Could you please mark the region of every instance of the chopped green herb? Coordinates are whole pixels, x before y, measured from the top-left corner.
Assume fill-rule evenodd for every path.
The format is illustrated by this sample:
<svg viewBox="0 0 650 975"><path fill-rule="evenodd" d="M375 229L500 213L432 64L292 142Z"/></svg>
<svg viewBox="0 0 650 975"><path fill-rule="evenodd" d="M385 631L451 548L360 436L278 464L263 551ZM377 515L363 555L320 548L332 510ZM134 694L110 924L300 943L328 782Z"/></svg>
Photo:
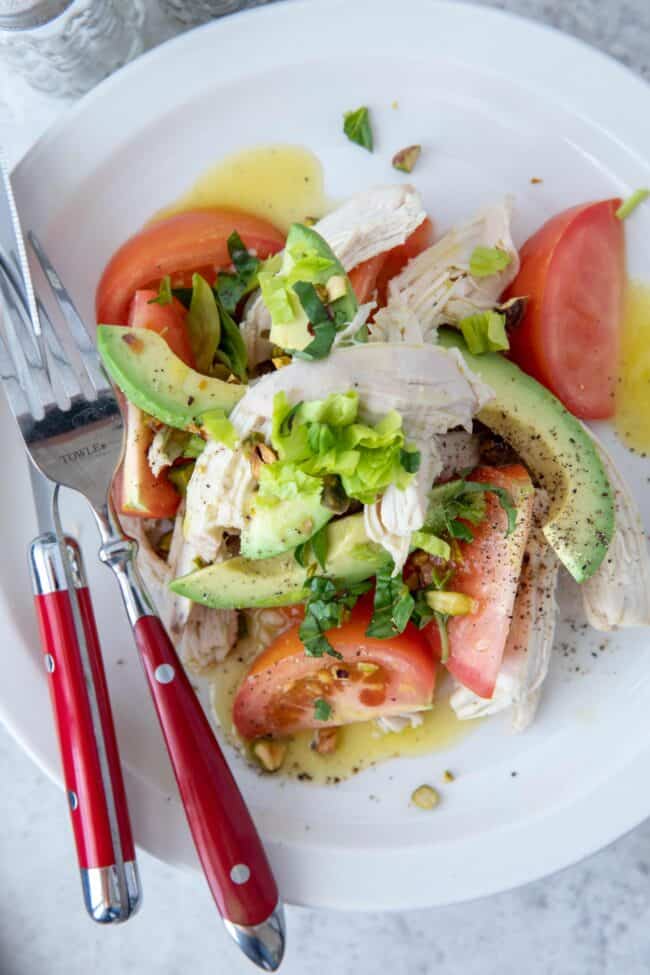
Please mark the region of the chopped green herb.
<svg viewBox="0 0 650 975"><path fill-rule="evenodd" d="M330 578L315 575L305 583L309 591L309 596L305 605L305 617L300 626L299 635L305 647L306 656L320 657L326 654L342 660L342 655L332 647L326 635L327 631L342 624L349 610L353 608L358 598L371 587L371 582L356 583L340 590Z"/></svg>
<svg viewBox="0 0 650 975"><path fill-rule="evenodd" d="M638 206L650 196L650 189L646 188L640 188L635 191L620 205L615 214L619 220L623 220L629 216Z"/></svg>
<svg viewBox="0 0 650 975"><path fill-rule="evenodd" d="M230 256L235 272L219 272L214 288L221 304L230 314L234 314L236 307L243 296L253 290L257 285L258 273L262 263L257 257L248 251L237 232L233 231L227 241Z"/></svg>
<svg viewBox="0 0 650 975"><path fill-rule="evenodd" d="M315 337L303 350L288 350L294 357L308 361L319 360L327 357L332 347L336 333L336 328L333 322L329 321L323 323L311 326Z"/></svg>
<svg viewBox="0 0 650 975"><path fill-rule="evenodd" d="M496 496L507 516L507 535L514 530L516 523L516 508L508 491L502 488L486 483L458 479L435 487L430 491L427 517L423 530L437 536L446 536L470 542L473 536L469 525L479 525L484 518L486 510L485 495L490 492Z"/></svg>
<svg viewBox="0 0 650 975"><path fill-rule="evenodd" d="M469 268L470 272L473 277L480 278L491 276L500 272L506 268L511 262L511 257L507 252L500 248L496 247L488 247L479 245L474 248L470 257Z"/></svg>
<svg viewBox="0 0 650 975"><path fill-rule="evenodd" d="M318 698L313 701L314 707L314 718L319 721L327 721L331 717L332 711L331 705L323 698Z"/></svg>
<svg viewBox="0 0 650 975"><path fill-rule="evenodd" d="M421 461L421 456L420 452L416 450L402 449L400 456L400 461L402 466L408 473L413 474L419 470Z"/></svg>
<svg viewBox="0 0 650 975"><path fill-rule="evenodd" d="M247 383L247 349L239 327L233 319L230 313L217 301L221 323L221 341L216 354L218 359L243 383Z"/></svg>
<svg viewBox="0 0 650 975"><path fill-rule="evenodd" d="M170 304L172 302L173 296L170 276L166 275L161 281L159 287L157 296L149 300L147 304L157 304L163 306Z"/></svg>
<svg viewBox="0 0 650 975"><path fill-rule="evenodd" d="M344 121L343 129L345 134L349 140L371 152L373 151L373 137L368 108L363 106L355 110L346 112L343 117Z"/></svg>
<svg viewBox="0 0 650 975"><path fill-rule="evenodd" d="M310 542L313 553L321 569L325 570L325 565L327 557L328 547L328 525L325 524L311 537Z"/></svg>
<svg viewBox="0 0 650 975"><path fill-rule="evenodd" d="M385 639L403 632L408 623L415 604L413 598L403 580L400 576L392 577L394 566L390 564L377 572L372 620L366 631L367 636Z"/></svg>
<svg viewBox="0 0 650 975"><path fill-rule="evenodd" d="M509 349L509 342L505 327L506 318L504 314L494 311L487 311L467 316L459 321L459 326L471 354L479 355L489 352L504 351Z"/></svg>

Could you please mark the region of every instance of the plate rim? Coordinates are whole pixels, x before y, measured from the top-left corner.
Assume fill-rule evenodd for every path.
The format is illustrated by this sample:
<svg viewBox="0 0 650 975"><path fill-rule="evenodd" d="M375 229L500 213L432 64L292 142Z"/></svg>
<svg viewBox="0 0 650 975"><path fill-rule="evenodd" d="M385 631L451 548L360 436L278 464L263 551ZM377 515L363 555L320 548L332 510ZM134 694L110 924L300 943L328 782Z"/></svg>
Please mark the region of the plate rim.
<svg viewBox="0 0 650 975"><path fill-rule="evenodd" d="M394 869L413 880L412 900L401 891L398 902L380 896L368 884L362 902L357 889L347 901L340 892L333 900L336 879L332 874L331 854L310 848L309 882L305 877L304 855L300 842L291 850L282 843L269 843L272 860L279 874L281 885L292 889L291 903L347 909L403 909L464 901L514 887L562 869L603 847L639 824L650 814L650 801L641 804L630 782L650 770L650 752L649 748L609 777L608 788L616 782L616 801L609 804L607 814L610 826L595 838L596 829L589 815L594 793L574 803L570 815L573 837L569 846L564 842L550 869L540 863L537 869L524 866L524 857L513 855L520 841L515 830L509 830L512 847L511 864L498 881L485 878L476 883L471 894L460 884L442 900L426 894L426 875L418 861L422 856L422 849L398 852L402 862ZM337 6L347 11L368 9L389 11L391 0L286 0L285 2L240 12L171 38L121 69L65 111L25 153L14 169L19 178L41 164L38 159L69 130L77 119L140 73L156 72L157 61L164 63L171 51L181 52L197 43L196 37L227 30L229 25L264 19L276 20L288 14L300 17ZM563 57L579 52L594 70L602 69L603 75L618 76L621 84L634 87L640 96L647 99L650 87L644 80L608 55L554 28L502 10L447 0L408 0L408 7L417 12L439 10L443 15L457 16L464 11L489 24L490 31L496 24L542 37ZM14 737L50 778L60 782L55 769L30 743L0 696L0 718ZM376 851L363 850L356 856L356 869L371 869ZM128 769L129 791L138 797L143 784ZM639 153L646 164L648 156L626 136L625 146ZM611 120L601 127L610 134L616 134ZM650 132L645 140L645 152L650 155ZM577 111L586 112L578 97ZM527 832L531 827L528 822L520 831ZM564 823L569 815L566 810L561 815ZM146 843L141 846L158 856ZM596 116L590 113L586 117L593 122ZM642 133L635 133L643 144ZM316 879L323 881L320 891ZM385 854L396 856L396 850Z"/></svg>

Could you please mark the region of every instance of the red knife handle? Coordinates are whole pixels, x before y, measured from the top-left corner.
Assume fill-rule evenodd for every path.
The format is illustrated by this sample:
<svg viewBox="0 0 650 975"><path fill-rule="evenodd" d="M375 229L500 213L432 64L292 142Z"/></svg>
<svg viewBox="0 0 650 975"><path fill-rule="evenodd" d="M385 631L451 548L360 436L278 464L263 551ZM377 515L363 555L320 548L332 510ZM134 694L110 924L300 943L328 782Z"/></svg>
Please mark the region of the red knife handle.
<svg viewBox="0 0 650 975"><path fill-rule="evenodd" d="M143 615L133 623L134 633L172 764L196 848L212 894L224 919L236 925L254 926L267 920L278 905L278 890L257 830L203 710L160 620L154 615Z"/></svg>
<svg viewBox="0 0 650 975"><path fill-rule="evenodd" d="M64 779L87 910L96 922L107 923L126 920L137 908L140 897L134 847L106 679L92 605L84 574L80 551L73 539L67 539L68 574L63 561L64 557L55 535L46 533L33 541L30 551L30 563L45 666L60 748ZM78 639L75 612L84 638ZM72 580L74 592L68 588Z"/></svg>

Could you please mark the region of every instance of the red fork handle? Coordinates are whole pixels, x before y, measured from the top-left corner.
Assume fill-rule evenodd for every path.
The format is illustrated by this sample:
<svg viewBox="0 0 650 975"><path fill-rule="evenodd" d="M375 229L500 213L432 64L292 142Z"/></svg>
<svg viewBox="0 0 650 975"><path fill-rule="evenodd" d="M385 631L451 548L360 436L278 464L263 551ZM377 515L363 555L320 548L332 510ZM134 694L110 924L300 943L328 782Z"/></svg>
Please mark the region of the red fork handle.
<svg viewBox="0 0 650 975"><path fill-rule="evenodd" d="M254 926L267 920L278 904L278 890L258 833L198 699L192 688L164 627L156 616L144 615L134 622L133 629L197 851L213 896L224 919L237 925Z"/></svg>
<svg viewBox="0 0 650 975"><path fill-rule="evenodd" d="M45 665L59 743L64 779L86 906L91 918L102 923L125 921L137 908L140 897L134 847L106 679L90 595L84 577L80 551L73 539L67 539L68 574L55 534L45 534L31 543L30 558L35 599ZM73 602L76 597L84 641L78 639ZM74 594L68 588L68 579L74 580Z"/></svg>

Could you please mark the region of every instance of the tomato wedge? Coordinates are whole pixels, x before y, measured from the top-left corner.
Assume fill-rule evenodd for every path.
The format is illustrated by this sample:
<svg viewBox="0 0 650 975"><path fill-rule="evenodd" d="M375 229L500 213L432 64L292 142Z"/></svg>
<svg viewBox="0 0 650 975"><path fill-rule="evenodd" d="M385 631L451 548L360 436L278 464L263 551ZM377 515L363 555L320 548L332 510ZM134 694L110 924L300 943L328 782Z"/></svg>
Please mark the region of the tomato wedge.
<svg viewBox="0 0 650 975"><path fill-rule="evenodd" d="M431 705L435 682L435 661L426 640L411 623L402 635L385 640L367 637L365 633L373 610L368 600L362 600L353 610L350 619L339 628L329 631L327 635L333 647L344 657L340 661L328 655L318 658L306 656L297 623L277 638L254 662L239 688L234 702L233 717L236 728L244 738L251 739L266 735L283 736L303 729L342 725L381 716L420 710ZM323 721L316 718L315 703L318 699L326 701L332 712Z"/></svg>
<svg viewBox="0 0 650 975"><path fill-rule="evenodd" d="M624 278L624 235L622 222L614 215L621 201L615 199L576 206L551 218L521 247L521 269L505 297L527 295L529 300L522 326L510 332L511 355L523 370L534 376L555 394L573 414L585 420L612 417L614 410Z"/></svg>
<svg viewBox="0 0 650 975"><path fill-rule="evenodd" d="M138 289L157 286L162 278L169 273L175 285L190 285L192 272L203 272L210 279L219 270L231 264L226 241L233 230L237 230L246 246L263 259L284 247L284 236L268 222L246 213L220 209L203 209L176 214L147 226L126 241L111 258L102 275L96 294L96 314L98 322L110 324L126 324L131 300Z"/></svg>
<svg viewBox="0 0 650 975"><path fill-rule="evenodd" d="M121 513L150 518L173 518L180 504L180 495L168 479L165 470L156 477L151 470L148 461L148 453L154 434L146 415L131 403L126 403L126 439L124 460L117 478L116 501ZM185 322L187 313L183 305L174 299L170 304L162 306L151 301L158 293L153 290L138 290L135 295L129 309L129 326L151 329L163 336L174 353L190 366L194 366L194 359Z"/></svg>
<svg viewBox="0 0 650 975"><path fill-rule="evenodd" d="M388 282L399 273L408 261L431 245L433 238L433 225L430 219L426 218L407 239L404 244L369 259L350 271L349 276L358 301L362 304L370 300L374 292L377 291L377 299L380 307L386 304Z"/></svg>
<svg viewBox="0 0 650 975"><path fill-rule="evenodd" d="M157 291L141 289L137 291L132 300L129 311L128 323L130 327L142 327L156 332L164 338L172 351L188 365L195 367L194 358L186 325L187 310L177 299L173 298L171 304L163 305L151 302L157 297Z"/></svg>
<svg viewBox="0 0 650 975"><path fill-rule="evenodd" d="M503 468L479 467L472 475L470 480L493 484L509 491L517 508L517 526L510 535L506 536L507 518L495 494L486 494L487 514L480 526L470 526L474 536L473 542L460 542L462 561L453 578L450 588L473 597L479 603L476 613L449 619L448 634L450 653L446 666L457 680L481 697L488 698L492 696L509 632L525 546L529 531L534 495L533 485L525 468L519 464ZM440 639L437 624L433 622L423 631L437 656L440 652Z"/></svg>

